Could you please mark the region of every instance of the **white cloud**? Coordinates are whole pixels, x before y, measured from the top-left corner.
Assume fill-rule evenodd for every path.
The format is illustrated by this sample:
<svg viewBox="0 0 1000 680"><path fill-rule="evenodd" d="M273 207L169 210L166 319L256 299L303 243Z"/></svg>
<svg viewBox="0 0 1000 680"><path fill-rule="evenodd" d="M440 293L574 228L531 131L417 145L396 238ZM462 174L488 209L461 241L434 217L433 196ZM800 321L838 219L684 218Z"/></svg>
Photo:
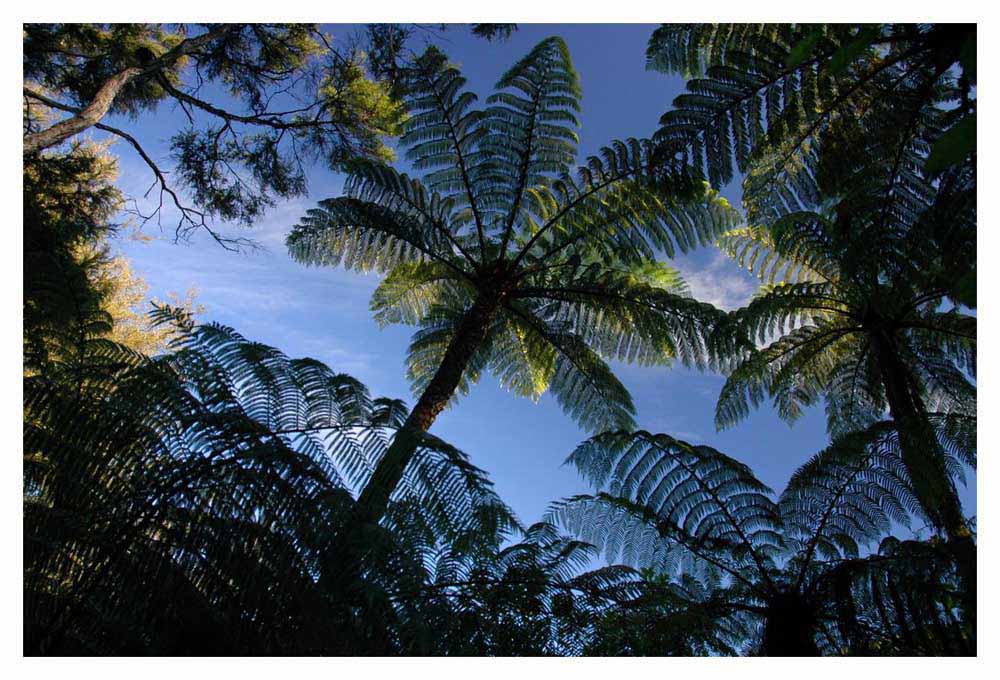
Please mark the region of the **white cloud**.
<svg viewBox="0 0 1000 680"><path fill-rule="evenodd" d="M397 350L393 346L392 363L372 340L378 330L368 310L369 297L381 277L328 267L306 267L288 257L283 238L315 202L307 197L277 204L251 229L217 225L224 234L248 236L263 247L255 252L233 253L222 248L204 233L193 234L190 240L174 243L175 214L165 209L161 230L151 223L142 231L153 239L147 242L119 238L113 245L131 260L135 270L147 280L152 298L167 299L170 292L183 292L193 287L198 291L196 301L206 309L201 319L230 325L247 338L274 345L294 357L310 356L366 382L396 388L395 374L402 372ZM134 188L135 173L128 171L118 183L127 191Z"/></svg>
<svg viewBox="0 0 1000 680"><path fill-rule="evenodd" d="M695 298L725 310L732 310L745 305L750 299L759 286L759 282L740 268L721 251L715 251L708 263L698 263L689 258L679 261L677 266Z"/></svg>

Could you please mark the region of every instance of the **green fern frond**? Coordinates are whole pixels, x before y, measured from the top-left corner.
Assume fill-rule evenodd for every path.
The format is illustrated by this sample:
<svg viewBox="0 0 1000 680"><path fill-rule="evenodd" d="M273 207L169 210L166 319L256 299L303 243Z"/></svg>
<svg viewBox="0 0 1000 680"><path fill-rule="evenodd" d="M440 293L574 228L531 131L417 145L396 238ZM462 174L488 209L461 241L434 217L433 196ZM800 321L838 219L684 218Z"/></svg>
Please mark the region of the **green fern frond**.
<svg viewBox="0 0 1000 680"><path fill-rule="evenodd" d="M659 365L675 357L698 367L719 362L707 340L720 317L716 311L691 299L676 274L655 260L661 251L669 257L710 243L737 224L740 215L689 166L659 158L650 140L613 141L571 173L576 155L580 84L563 39L546 38L502 75L483 108L476 108L476 96L465 89L466 79L441 51L431 46L405 69L401 89L409 113L400 145L420 180L367 161L355 164L345 186L345 196L324 201L295 227L287 241L292 257L308 265L328 265L387 274L371 301L378 322L419 325L408 352L407 373L414 390L422 396L406 429L425 430L457 392L465 392L489 368L505 387L534 400L549 389L567 412L587 429L633 427L631 397L606 365L608 359ZM361 497L365 515L378 518L413 453L414 437L399 438Z"/></svg>
<svg viewBox="0 0 1000 680"><path fill-rule="evenodd" d="M687 91L662 118L656 138L665 157L685 159L704 171L713 186L724 186L738 173L744 175L744 203L751 221L816 206L824 185L829 186L828 169L840 178L870 165L871 158L908 158L883 172L879 190L885 195L896 194L899 206L922 170L930 149L949 123L939 114L950 107L939 102L958 102L964 97L947 66L959 64L961 48L969 39L970 27L896 24L867 26L770 24L665 26L653 33L647 52L648 67L682 74L690 78ZM839 147L845 153L833 164L823 158L834 136L844 135L844 128L863 130L863 140ZM862 194L865 181L852 180Z"/></svg>
<svg viewBox="0 0 1000 680"><path fill-rule="evenodd" d="M322 201L320 207L310 211L287 237L286 243L293 256L300 261L312 266L342 266L362 272L371 271L387 272L397 265L429 260L439 262L460 272L447 239L435 228L407 214L353 198L341 198Z"/></svg>
<svg viewBox="0 0 1000 680"><path fill-rule="evenodd" d="M291 360L278 350L249 341L225 325L197 325L181 311L163 307L154 312L157 322L175 326L171 352L155 360L111 350L112 345L79 342L77 353L92 379L67 383L59 370L31 376L25 380L25 613L27 649L35 652L144 653L235 653L266 650L275 653L358 652L399 653L423 625L386 594L426 577L422 567L432 551L448 551L488 564L506 538L520 530L516 519L462 452L427 434L395 495L384 527L365 535L366 572L362 579L345 581L334 557L352 547L340 541L355 506L349 489L365 482L408 413L402 402L371 398L362 384L311 359ZM375 638L355 632L358 619L381 630ZM358 598L365 603L348 612L343 607ZM116 366L99 361L114 356ZM441 649L428 642L422 650Z"/></svg>
<svg viewBox="0 0 1000 680"><path fill-rule="evenodd" d="M380 283L372 295L370 308L380 326L391 324L402 324L415 325L428 315L431 307L447 305L462 307L471 302L475 292L466 280L456 275L452 269L434 262L418 262L395 266Z"/></svg>
<svg viewBox="0 0 1000 680"><path fill-rule="evenodd" d="M899 452L898 439L891 423L880 423L863 432L844 436L816 455L794 473L780 499L779 505L788 535L801 545L804 570L814 558L827 561L858 557L862 549L891 532L893 523L909 527L911 516L921 517L921 512Z"/></svg>
<svg viewBox="0 0 1000 680"><path fill-rule="evenodd" d="M640 431L601 434L588 440L577 448L568 460L597 487L607 489L607 493L597 498L600 504L615 510L615 529L592 538L617 553L635 537L648 545L654 538L650 532L637 531L636 518L656 529L658 541L666 540L673 548L725 571L734 578L742 578L741 572L749 566L759 571L764 580L782 546L777 508L768 495L772 492L757 480L746 466L709 447L691 445L662 434L656 435ZM584 530L596 526L592 519L585 524L566 511L575 506L572 502L560 510L563 519ZM593 508L594 497L576 505L585 511Z"/></svg>

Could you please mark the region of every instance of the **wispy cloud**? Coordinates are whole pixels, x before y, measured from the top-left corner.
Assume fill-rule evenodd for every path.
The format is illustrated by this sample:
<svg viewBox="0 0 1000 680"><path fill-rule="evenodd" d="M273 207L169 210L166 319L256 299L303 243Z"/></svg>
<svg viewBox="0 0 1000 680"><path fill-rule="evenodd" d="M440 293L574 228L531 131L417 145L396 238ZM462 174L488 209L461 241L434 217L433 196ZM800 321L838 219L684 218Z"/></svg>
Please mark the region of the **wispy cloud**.
<svg viewBox="0 0 1000 680"><path fill-rule="evenodd" d="M278 204L251 228L240 231L262 246L261 250L237 254L223 250L206 234L194 234L190 240L174 244L173 215L165 211L162 231L151 223L143 230L151 241L119 239L114 245L132 261L134 269L148 281L151 298L167 299L170 293L197 289L197 301L205 310L202 319L228 324L249 338L277 346L292 356L311 356L345 372L398 393L402 369L399 344L394 338L387 348L380 343L390 339L380 333L370 316L368 301L380 277L334 268L307 267L290 259L283 242L287 233L315 202L307 197ZM135 167L128 166L119 181L125 191L134 189ZM220 225L229 234L239 228Z"/></svg>
<svg viewBox="0 0 1000 680"><path fill-rule="evenodd" d="M715 251L707 262L689 259L678 262L678 268L688 284L692 294L698 300L709 303L721 309L728 310L739 308L747 303L759 286L758 281L741 269L721 251Z"/></svg>

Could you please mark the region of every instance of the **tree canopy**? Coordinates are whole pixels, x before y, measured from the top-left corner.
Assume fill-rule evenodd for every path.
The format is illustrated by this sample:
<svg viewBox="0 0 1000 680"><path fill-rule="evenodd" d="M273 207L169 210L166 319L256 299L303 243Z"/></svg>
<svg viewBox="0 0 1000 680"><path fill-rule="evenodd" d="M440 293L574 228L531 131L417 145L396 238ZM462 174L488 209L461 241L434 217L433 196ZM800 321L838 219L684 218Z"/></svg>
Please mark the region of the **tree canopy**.
<svg viewBox="0 0 1000 680"><path fill-rule="evenodd" d="M447 27L368 24L346 41L306 24L25 24L24 32L23 169L23 635L25 655L817 656L977 654L977 525L957 493L977 461L976 177L976 26L956 24L663 24L648 39L647 68L685 76L687 84L648 139L612 140L592 157L578 161L581 84L563 38L550 36L513 61L482 104L440 46L411 50L414 30L438 37ZM112 239L174 204L178 238L203 228L228 250L250 243L218 232L217 222L252 226L279 201L307 194L309 168L319 163L346 176L342 194L324 199L292 227L285 242L294 261L380 275L369 305L377 323L415 326L405 365L415 402L374 395L356 378L313 358L298 358L197 316L193 299L146 306L148 289L126 260L112 255ZM544 517L523 521L498 493L477 458L430 431L437 417L488 372L513 393L537 401L546 391L586 434L566 460L591 489L553 501ZM791 425L808 409L825 406L828 440L773 491L746 461L686 435L647 431L614 363L661 367L677 363L725 377L713 412L719 429L735 427L766 401ZM746 305L728 312L698 300L670 259L714 246L764 284ZM160 207L141 215L117 185L118 161L88 130L99 130L130 144L150 170ZM156 116L167 104L180 108L187 122L170 137L173 168L164 170L121 120ZM474 24L471 34L501 45L516 36L518 24ZM718 193L738 178L742 211Z"/></svg>
<svg viewBox="0 0 1000 680"><path fill-rule="evenodd" d="M699 365L709 360L702 341L718 318L717 311L690 298L677 274L654 259L657 250L670 254L704 245L734 222L736 213L685 166L654 164L651 143L639 140L616 141L572 174L580 88L565 42L555 37L544 40L501 77L485 108L474 108L475 95L463 89L466 80L440 50L430 46L404 74L404 96L409 117L400 142L411 165L425 173L423 182L385 166L358 160L347 180L347 196L326 200L295 227L286 241L293 257L309 265L341 265L352 269L387 273L371 302L379 323L400 322L420 325L408 355L408 373L420 398L404 430L426 431L457 391L467 391L487 367L513 392L536 399L548 389L579 423L590 430L630 426L633 410L630 396L605 363L608 358L653 365L676 358ZM401 436L361 499L371 519L377 519L409 456L407 440Z"/></svg>
<svg viewBox="0 0 1000 680"><path fill-rule="evenodd" d="M312 24L221 24L195 25L127 24L25 24L24 34L24 151L28 155L59 144L72 135L93 127L129 143L149 167L159 194L159 208L142 218L152 219L168 201L178 213L178 236L204 228L229 248L241 243L218 234L211 224L214 218L251 226L276 201L306 193L306 163L319 160L336 169L354 157L391 158L387 138L397 134L404 115L385 81L372 78L363 52L357 47L334 48L331 37ZM135 118L152 114L166 101L181 107L190 125L171 136L170 145L176 167L171 180L139 139L122 128L102 122L107 114L120 114ZM38 119L54 112L72 115L52 124ZM193 198L188 204L181 189Z"/></svg>

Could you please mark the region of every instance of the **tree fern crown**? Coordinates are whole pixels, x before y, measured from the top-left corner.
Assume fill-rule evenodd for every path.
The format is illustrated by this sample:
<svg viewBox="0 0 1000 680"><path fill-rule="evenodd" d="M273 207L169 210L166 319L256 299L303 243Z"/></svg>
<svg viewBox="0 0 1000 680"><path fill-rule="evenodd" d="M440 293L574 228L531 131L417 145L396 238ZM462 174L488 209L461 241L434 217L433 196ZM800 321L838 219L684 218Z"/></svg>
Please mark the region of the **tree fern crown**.
<svg viewBox="0 0 1000 680"><path fill-rule="evenodd" d="M499 78L496 90L480 108L457 67L433 46L412 61L405 78L409 118L400 143L418 179L384 165L358 161L346 183L345 196L324 200L293 229L287 241L292 256L308 265L332 265L386 274L370 303L378 323L406 323L420 326L409 351L408 372L417 391L431 379L467 311L475 304L488 310L491 326L465 371L460 390L477 380L482 370L490 369L507 388L536 400L547 389L584 426L596 429L631 425L633 409L629 394L609 370L607 359L659 365L676 357L696 365L707 361L705 331L719 319L717 311L690 298L676 273L654 260L658 253L669 255L708 243L735 223L735 213L692 169L680 163L656 163L648 140L614 141L573 173L581 90L564 41L555 36L540 43Z"/></svg>

